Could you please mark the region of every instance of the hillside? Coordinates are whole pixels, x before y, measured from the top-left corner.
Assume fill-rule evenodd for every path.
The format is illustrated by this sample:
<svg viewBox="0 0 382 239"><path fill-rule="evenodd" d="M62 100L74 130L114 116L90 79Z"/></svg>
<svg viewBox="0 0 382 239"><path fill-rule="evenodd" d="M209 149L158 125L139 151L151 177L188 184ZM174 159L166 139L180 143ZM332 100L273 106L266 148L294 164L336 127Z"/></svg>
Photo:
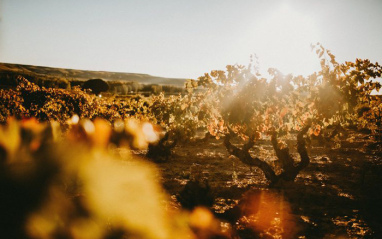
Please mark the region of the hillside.
<svg viewBox="0 0 382 239"><path fill-rule="evenodd" d="M4 63L0 63L0 72L19 73L23 75L38 76L52 76L60 78L72 79L77 80L86 80L94 78L99 78L103 79L107 81L118 81L137 82L141 84L149 84L170 85L183 87L184 83L187 79L177 78L169 78L153 76L147 74L131 73L116 72L98 71L93 71L73 69L55 68L51 67L37 66L16 64Z"/></svg>

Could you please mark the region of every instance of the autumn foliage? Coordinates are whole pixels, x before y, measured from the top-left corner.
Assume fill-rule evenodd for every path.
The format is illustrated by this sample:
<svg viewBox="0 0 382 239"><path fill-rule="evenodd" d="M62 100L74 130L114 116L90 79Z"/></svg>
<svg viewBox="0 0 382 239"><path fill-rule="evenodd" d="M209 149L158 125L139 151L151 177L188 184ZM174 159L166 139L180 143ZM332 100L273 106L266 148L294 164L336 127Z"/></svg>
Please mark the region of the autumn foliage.
<svg viewBox="0 0 382 239"><path fill-rule="evenodd" d="M267 76L262 76L252 62L247 66L228 65L226 70L215 70L185 84L187 94L167 96L160 92L146 97L141 95L121 97L98 97L76 87L69 89L58 89L41 87L20 76L10 88L0 90L0 178L2 202L0 206L2 235L12 238L198 238L229 237L229 231L223 232L220 223L208 209L196 206L201 202L209 208L214 202L208 183L190 179L178 199L183 207L194 211L188 212L165 210L170 202L159 183L159 173L151 162L169 162L176 145L195 144L208 141L208 137L201 139L200 135L214 137L225 147L229 155L246 165L260 169L264 177L271 186L286 187L310 164L309 148L316 143L323 147L340 149L349 131L366 130L381 149L382 135L382 98L374 93L379 91L381 84L377 81L382 75L382 65L358 58L353 62L338 63L332 53L319 44L311 46L317 54L321 63L321 70L308 76L285 75L276 69L269 69ZM254 147L268 141L274 152L274 160L260 157ZM145 151L144 159L136 159L132 153L133 149ZM287 144L293 140L297 145ZM192 195L203 195L195 199Z"/></svg>

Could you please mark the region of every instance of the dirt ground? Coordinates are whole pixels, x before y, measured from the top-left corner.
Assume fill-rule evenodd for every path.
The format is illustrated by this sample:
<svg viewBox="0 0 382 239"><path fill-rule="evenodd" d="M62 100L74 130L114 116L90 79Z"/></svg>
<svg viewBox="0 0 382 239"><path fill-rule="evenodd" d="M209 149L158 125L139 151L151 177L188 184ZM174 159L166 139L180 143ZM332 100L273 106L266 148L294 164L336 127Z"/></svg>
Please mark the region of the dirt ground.
<svg viewBox="0 0 382 239"><path fill-rule="evenodd" d="M260 170L256 168L251 169L234 157L229 156L223 145L222 140L210 139L206 142L189 143L176 146L173 150L173 154L169 160L158 164L162 174L163 185L176 205L191 208L196 205L204 205L210 208L221 222L221 228L235 238L382 238L382 162L380 146L376 147L369 135L353 133L351 142L343 140L340 148L334 149L320 146L313 141L308 150L311 160L310 165L300 173L294 182L271 188ZM276 168L278 168L275 154L269 141L264 140L257 143L252 150L253 154L269 162ZM291 138L287 142L293 155L299 160L294 145L296 141Z"/></svg>

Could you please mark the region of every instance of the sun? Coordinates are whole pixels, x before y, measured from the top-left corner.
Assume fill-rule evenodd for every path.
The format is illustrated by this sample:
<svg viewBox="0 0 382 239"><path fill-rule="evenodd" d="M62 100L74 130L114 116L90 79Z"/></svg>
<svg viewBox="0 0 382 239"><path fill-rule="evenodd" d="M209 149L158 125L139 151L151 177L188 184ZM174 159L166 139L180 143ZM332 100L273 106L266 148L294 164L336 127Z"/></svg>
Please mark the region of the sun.
<svg viewBox="0 0 382 239"><path fill-rule="evenodd" d="M291 6L284 4L260 21L255 28L254 42L250 43L255 46L255 53L258 55L260 64L262 68L267 67L266 70L270 67L278 69L285 74L291 73L295 75L306 75L319 70L320 65L317 56L311 51L310 44L320 41L317 29L314 23L314 19L292 8Z"/></svg>

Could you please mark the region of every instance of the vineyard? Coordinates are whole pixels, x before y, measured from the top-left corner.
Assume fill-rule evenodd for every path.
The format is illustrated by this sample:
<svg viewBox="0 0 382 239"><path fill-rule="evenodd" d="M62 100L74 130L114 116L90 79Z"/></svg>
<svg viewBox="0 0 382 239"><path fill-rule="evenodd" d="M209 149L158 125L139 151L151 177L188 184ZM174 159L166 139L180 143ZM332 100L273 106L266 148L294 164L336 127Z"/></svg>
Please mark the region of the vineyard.
<svg viewBox="0 0 382 239"><path fill-rule="evenodd" d="M246 66L229 64L225 70L214 70L194 80L188 80L179 95L167 95L157 92L148 96L137 94L120 97L113 95L100 97L90 90L79 87L48 88L38 82L19 76L6 88L0 90L0 233L6 238L263 238L382 238L382 186L382 97L376 93L381 87L382 65L358 58L353 62L338 63L332 53L319 44L311 46L321 63L321 70L306 77L281 74L277 69L269 69L269 77L262 76L253 62Z"/></svg>

